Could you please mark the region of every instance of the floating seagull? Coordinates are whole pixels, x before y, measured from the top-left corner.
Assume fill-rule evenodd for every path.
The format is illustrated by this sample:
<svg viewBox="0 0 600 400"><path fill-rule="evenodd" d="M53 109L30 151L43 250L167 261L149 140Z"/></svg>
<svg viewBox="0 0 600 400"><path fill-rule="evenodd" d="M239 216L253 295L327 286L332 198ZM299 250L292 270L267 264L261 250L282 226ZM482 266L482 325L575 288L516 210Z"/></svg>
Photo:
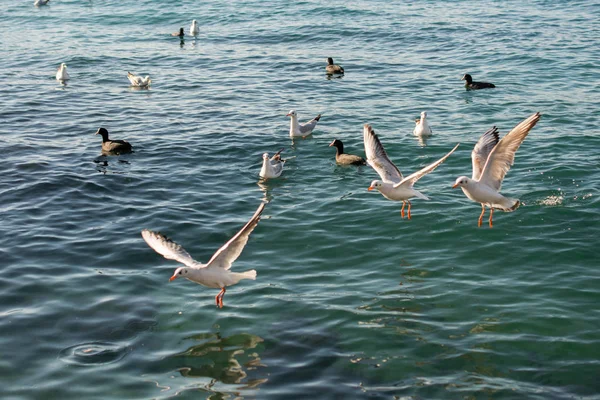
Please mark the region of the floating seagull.
<svg viewBox="0 0 600 400"><path fill-rule="evenodd" d="M137 76L129 72L128 72L127 76L132 86L137 87L147 87L151 84L151 80L149 76L147 76L143 78L141 76Z"/></svg>
<svg viewBox="0 0 600 400"><path fill-rule="evenodd" d="M191 36L195 36L198 35L199 31L198 25L196 20L193 20L190 27L190 34Z"/></svg>
<svg viewBox="0 0 600 400"><path fill-rule="evenodd" d="M462 78L461 80L466 80L465 87L468 90L475 90L487 88L495 88L495 85L491 83L483 82L474 82L470 74L465 74Z"/></svg>
<svg viewBox="0 0 600 400"><path fill-rule="evenodd" d="M478 221L478 226L482 226L482 219L484 215L486 205L490 208L489 227L493 226L492 218L494 209L511 212L517 209L521 202L517 199L507 198L499 193L504 177L514 162L515 154L529 132L540 119L541 114L537 112L520 123L499 141L498 129L494 127L483 134L476 144L471 154L473 171L472 178L462 176L456 179L453 188L460 187L468 198L482 204L482 211Z"/></svg>
<svg viewBox="0 0 600 400"><path fill-rule="evenodd" d="M344 74L344 69L340 65L334 64L333 60L330 56L327 60L328 65L326 67L326 73L329 74Z"/></svg>
<svg viewBox="0 0 600 400"><path fill-rule="evenodd" d="M250 279L255 280L257 274L255 270L251 270L241 273L230 272L231 265L239 256L247 243L249 236L256 226L265 207L265 203L262 203L249 221L242 229L213 255L206 265L195 260L179 245L160 233L151 231L146 229L141 232L142 236L148 245L158 253L169 259L177 261L185 265L176 269L170 280L171 282L178 277L184 277L191 281L210 288L220 288L221 290L215 298L216 304L219 308L223 308L223 297L226 291L225 287L237 284L241 279Z"/></svg>
<svg viewBox="0 0 600 400"><path fill-rule="evenodd" d="M282 147L274 156L269 159L268 153L263 153L263 162L262 167L260 171L259 176L264 179L276 178L280 176L282 173L285 160L282 160L280 154L284 150Z"/></svg>
<svg viewBox="0 0 600 400"><path fill-rule="evenodd" d="M110 140L108 130L102 127L95 133L102 136L102 151L104 152L116 154L128 153L132 151L132 146L129 142L122 140Z"/></svg>
<svg viewBox="0 0 600 400"><path fill-rule="evenodd" d="M47 5L50 0L35 0L34 2L34 6L40 6Z"/></svg>
<svg viewBox="0 0 600 400"><path fill-rule="evenodd" d="M334 146L336 147L336 163L343 165L365 165L366 161L362 157L355 155L348 154L344 153L344 149L342 141L335 138L329 145L329 147Z"/></svg>
<svg viewBox="0 0 600 400"><path fill-rule="evenodd" d="M309 121L303 124L299 124L297 114L295 110L291 110L286 116L291 117L290 122L290 138L299 137L304 138L310 135L316 126L321 117L321 114Z"/></svg>
<svg viewBox="0 0 600 400"><path fill-rule="evenodd" d="M183 38L185 35L183 26L182 28L180 28L178 32L172 33L171 36L179 37Z"/></svg>
<svg viewBox="0 0 600 400"><path fill-rule="evenodd" d="M61 63L61 64L56 74L56 80L63 82L70 79L70 77L68 73L67 72L67 66L65 63Z"/></svg>
<svg viewBox="0 0 600 400"><path fill-rule="evenodd" d="M432 130L428 123L426 117L427 117L427 113L428 112L425 111L421 112L421 118L416 120L416 125L414 131L413 130L414 135L421 136L431 136L432 134Z"/></svg>
<svg viewBox="0 0 600 400"><path fill-rule="evenodd" d="M431 172L441 164L455 151L459 144L444 156L435 162L412 174L404 178L400 171L389 159L379 139L370 125L364 124L364 142L367 159L368 164L380 175L381 179L372 181L368 189L370 191L376 188L386 198L390 200L404 202L400 213L403 219L405 204L408 203L408 219L411 219L411 204L409 198L416 197L429 201L429 198L412 187L422 177Z"/></svg>

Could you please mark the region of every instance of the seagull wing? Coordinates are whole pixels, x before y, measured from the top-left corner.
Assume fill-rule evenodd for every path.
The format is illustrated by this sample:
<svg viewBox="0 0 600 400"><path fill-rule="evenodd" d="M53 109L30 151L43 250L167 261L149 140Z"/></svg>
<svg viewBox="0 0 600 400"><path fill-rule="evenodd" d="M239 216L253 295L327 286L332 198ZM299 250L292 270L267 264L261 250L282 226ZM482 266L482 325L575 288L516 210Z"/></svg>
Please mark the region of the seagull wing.
<svg viewBox="0 0 600 400"><path fill-rule="evenodd" d="M307 122L303 124L299 124L299 129L301 133L306 134L312 132L316 126L321 116L321 114L318 115L318 116Z"/></svg>
<svg viewBox="0 0 600 400"><path fill-rule="evenodd" d="M481 174L489 155L494 147L499 141L498 129L494 126L482 135L476 144L471 154L473 170L472 180L479 180Z"/></svg>
<svg viewBox="0 0 600 400"><path fill-rule="evenodd" d="M501 139L491 152L483 169L479 181L499 191L503 180L506 174L514 162L515 154L529 132L536 124L540 120L541 114L537 112L520 123Z"/></svg>
<svg viewBox="0 0 600 400"><path fill-rule="evenodd" d="M213 255L207 264L207 267L215 266L216 267L220 267L226 270L230 269L233 262L238 258L245 246L251 233L257 225L266 204L262 202L252 217L236 235L235 235Z"/></svg>
<svg viewBox="0 0 600 400"><path fill-rule="evenodd" d="M364 140L365 152L368 164L378 173L384 182L393 183L399 183L403 178L402 174L396 166L392 163L379 139L370 125L366 124L364 126Z"/></svg>
<svg viewBox="0 0 600 400"><path fill-rule="evenodd" d="M408 176L394 186L396 188L407 184L411 187L421 178L434 170L448 158L458 147L460 143L458 143L453 149L444 156L435 162Z"/></svg>
<svg viewBox="0 0 600 400"><path fill-rule="evenodd" d="M176 243L161 233L144 229L141 233L143 238L150 247L167 259L175 260L189 267L197 268L200 263L199 263L192 258L182 246Z"/></svg>

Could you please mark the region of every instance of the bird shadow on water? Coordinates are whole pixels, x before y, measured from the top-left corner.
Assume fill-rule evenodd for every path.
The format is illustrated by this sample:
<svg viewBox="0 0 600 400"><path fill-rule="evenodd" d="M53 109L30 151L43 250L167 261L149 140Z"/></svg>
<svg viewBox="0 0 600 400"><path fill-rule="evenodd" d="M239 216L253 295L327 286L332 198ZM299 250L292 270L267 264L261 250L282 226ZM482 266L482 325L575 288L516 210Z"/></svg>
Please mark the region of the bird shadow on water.
<svg viewBox="0 0 600 400"><path fill-rule="evenodd" d="M259 354L263 349L263 339L256 335L245 333L240 333L229 336L224 336L219 332L207 332L185 337L182 341L193 344L185 350L171 355L160 361L160 370L178 371L179 377L173 376L170 382L151 381L164 392L173 391L178 395L188 392L201 392L209 394L208 399L219 399L232 397L241 398L241 391L248 390L254 390L267 381L265 367Z"/></svg>
<svg viewBox="0 0 600 400"><path fill-rule="evenodd" d="M109 174L124 174L127 172L117 168L129 167L131 164L129 160L124 158L114 157L109 157L119 155L112 153L103 151L101 155L95 158L93 161L96 165L96 170L104 175Z"/></svg>

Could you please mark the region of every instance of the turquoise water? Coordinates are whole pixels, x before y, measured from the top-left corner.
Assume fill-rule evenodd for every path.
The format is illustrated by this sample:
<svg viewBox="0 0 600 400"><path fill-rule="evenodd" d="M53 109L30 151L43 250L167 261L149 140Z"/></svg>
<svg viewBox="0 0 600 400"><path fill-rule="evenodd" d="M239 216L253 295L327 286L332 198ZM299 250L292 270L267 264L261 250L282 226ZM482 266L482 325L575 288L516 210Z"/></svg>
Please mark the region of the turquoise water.
<svg viewBox="0 0 600 400"><path fill-rule="evenodd" d="M52 0L50 6L35 8L32 1L0 1L0 152L0 238L0 396L4 399L328 398L421 399L592 399L600 396L600 335L599 210L600 158L599 113L600 5L594 1L478 2L425 1L411 4L379 1L341 3L248 1L233 2ZM526 203L514 213L495 213L493 229L476 227L480 206L450 187L458 175L471 175L470 151L480 135L495 124L503 134L537 110L543 117L524 142L505 181L502 192ZM258 270L257 281L244 281L226 291L224 309L215 309L215 291L184 280L167 281L178 264L154 253L140 237L142 228L160 230L181 244L198 260L205 261L247 221L263 198L271 202L233 270ZM331 139L343 139L348 152L362 154L362 124L371 123L393 160L406 175L441 157L459 141L461 146L444 164L416 184L431 200L413 200L413 220L400 219L399 205L365 189L377 175L371 168L336 167ZM281 179L258 184L261 154L283 148L290 159ZM296 109L302 121L324 114L312 138L290 142L288 110ZM100 155L99 126L134 145L135 153L114 157ZM412 136L415 118L426 109L435 136L423 145ZM498 88L467 93L460 79L465 72ZM131 90L126 71L152 76L151 90ZM200 35L182 42L168 35L198 19ZM329 80L323 72L328 55L345 68L346 76ZM53 77L60 62L66 62L72 80L63 87Z"/></svg>

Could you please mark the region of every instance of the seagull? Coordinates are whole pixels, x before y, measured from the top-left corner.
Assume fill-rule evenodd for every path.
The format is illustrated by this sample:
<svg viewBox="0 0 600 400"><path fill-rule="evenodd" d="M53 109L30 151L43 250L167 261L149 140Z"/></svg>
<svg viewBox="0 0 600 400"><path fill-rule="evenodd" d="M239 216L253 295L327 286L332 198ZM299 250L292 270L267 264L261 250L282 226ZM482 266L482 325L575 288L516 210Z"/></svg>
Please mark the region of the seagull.
<svg viewBox="0 0 600 400"><path fill-rule="evenodd" d="M195 36L198 35L199 31L198 25L196 20L193 20L190 27L190 34L191 36Z"/></svg>
<svg viewBox="0 0 600 400"><path fill-rule="evenodd" d="M143 238L150 247L167 259L175 260L185 265L176 269L169 281L172 281L178 277L184 277L191 281L210 288L220 288L221 290L215 297L216 304L219 308L223 308L223 297L226 291L226 287L237 284L240 280L247 279L255 280L257 274L255 270L251 270L241 273L231 272L230 269L232 264L240 255L248 241L249 236L256 226L266 205L262 202L252 217L228 242L218 249L207 263L203 264L195 260L178 244L160 233L144 229L141 233Z"/></svg>
<svg viewBox="0 0 600 400"><path fill-rule="evenodd" d="M334 64L332 57L328 57L327 60L328 65L326 67L326 73L329 74L344 74L344 69L340 65Z"/></svg>
<svg viewBox="0 0 600 400"><path fill-rule="evenodd" d="M128 153L132 151L132 146L129 142L122 140L110 140L108 130L102 127L97 130L96 134L102 135L102 151L104 152L117 154Z"/></svg>
<svg viewBox="0 0 600 400"><path fill-rule="evenodd" d="M65 63L61 63L61 64L56 74L56 80L60 81L62 82L70 79L70 77L66 70L67 69L67 65Z"/></svg>
<svg viewBox="0 0 600 400"><path fill-rule="evenodd" d="M141 76L137 76L133 74L130 72L128 72L127 76L132 86L137 87L147 87L151 84L151 80L149 76L147 76L143 78Z"/></svg>
<svg viewBox="0 0 600 400"><path fill-rule="evenodd" d="M264 179L276 178L280 176L282 173L285 160L282 160L280 154L284 149L282 148L269 159L268 153L263 153L263 162L262 167L260 171L259 176Z"/></svg>
<svg viewBox="0 0 600 400"><path fill-rule="evenodd" d="M336 163L342 165L365 165L366 161L362 157L355 155L344 153L344 149L343 142L335 138L329 145L329 147L336 146Z"/></svg>
<svg viewBox="0 0 600 400"><path fill-rule="evenodd" d="M492 218L494 209L511 212L517 209L520 204L520 200L505 197L499 193L504 177L514 162L515 154L529 132L540 119L541 115L538 111L520 123L499 141L498 130L495 126L483 134L476 144L471 154L473 171L472 179L465 176L457 178L452 188L460 187L468 198L482 204L482 210L478 222L478 226L482 226L482 219L484 215L486 205L490 208L489 227L493 226Z"/></svg>
<svg viewBox="0 0 600 400"><path fill-rule="evenodd" d="M465 87L468 90L475 90L487 88L495 88L495 85L491 83L483 82L473 82L472 78L470 74L465 74L461 80L466 80Z"/></svg>
<svg viewBox="0 0 600 400"><path fill-rule="evenodd" d="M47 5L50 0L35 0L34 2L34 6L40 6Z"/></svg>
<svg viewBox="0 0 600 400"><path fill-rule="evenodd" d="M431 136L432 134L432 130L428 123L426 117L427 117L427 113L428 112L425 111L421 112L421 117L415 121L416 125L414 131L413 130L414 135L421 136Z"/></svg>
<svg viewBox="0 0 600 400"><path fill-rule="evenodd" d="M435 162L404 178L400 171L389 159L379 139L370 125L364 124L364 139L365 151L367 158L367 163L380 175L381 179L372 181L368 189L370 191L376 188L386 198L390 200L403 202L401 213L403 219L405 204L408 203L408 219L411 219L411 204L409 198L416 197L429 201L429 198L412 187L422 177L431 172L446 160L457 148L459 143L449 152L444 156Z"/></svg>
<svg viewBox="0 0 600 400"><path fill-rule="evenodd" d="M321 114L309 121L303 124L299 124L297 114L295 110L291 110L286 116L291 117L290 122L290 138L299 137L304 138L310 135L316 126L321 117Z"/></svg>

